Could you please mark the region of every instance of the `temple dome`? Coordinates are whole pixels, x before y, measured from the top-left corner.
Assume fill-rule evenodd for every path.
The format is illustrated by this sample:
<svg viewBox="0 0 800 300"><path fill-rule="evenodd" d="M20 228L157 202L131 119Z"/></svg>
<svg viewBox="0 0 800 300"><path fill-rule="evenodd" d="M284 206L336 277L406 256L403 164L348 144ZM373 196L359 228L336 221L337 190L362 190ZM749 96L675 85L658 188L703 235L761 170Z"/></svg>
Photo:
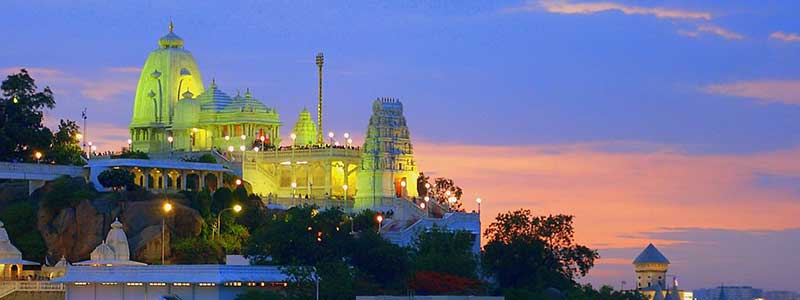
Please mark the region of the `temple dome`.
<svg viewBox="0 0 800 300"><path fill-rule="evenodd" d="M187 91L195 95L203 94L204 90L201 73L194 58L190 52L183 48L183 40L172 31L174 26L170 25L170 32L159 40L159 48L152 51L148 57L142 69L138 83L135 97L133 114L130 128L149 127L153 124L172 124L177 105Z"/></svg>
<svg viewBox="0 0 800 300"><path fill-rule="evenodd" d="M270 111L270 109L260 101L253 97L252 96L248 89L244 96L238 95L232 98L233 102L224 109L225 112L249 112L266 113Z"/></svg>
<svg viewBox="0 0 800 300"><path fill-rule="evenodd" d="M169 31L166 35L159 39L159 46L162 48L181 48L184 44L184 40L174 33L174 26L172 22L170 22Z"/></svg>
<svg viewBox="0 0 800 300"><path fill-rule="evenodd" d="M224 110L225 108L233 103L233 99L228 95L218 88L214 79L212 82L208 89L197 97L196 98L199 102L201 110L206 111L214 111L218 112Z"/></svg>
<svg viewBox="0 0 800 300"><path fill-rule="evenodd" d="M293 131L296 136L294 143L294 145L301 146L311 145L315 143L317 134L317 128L313 120L312 120L310 112L305 108L300 113L297 121L294 126Z"/></svg>

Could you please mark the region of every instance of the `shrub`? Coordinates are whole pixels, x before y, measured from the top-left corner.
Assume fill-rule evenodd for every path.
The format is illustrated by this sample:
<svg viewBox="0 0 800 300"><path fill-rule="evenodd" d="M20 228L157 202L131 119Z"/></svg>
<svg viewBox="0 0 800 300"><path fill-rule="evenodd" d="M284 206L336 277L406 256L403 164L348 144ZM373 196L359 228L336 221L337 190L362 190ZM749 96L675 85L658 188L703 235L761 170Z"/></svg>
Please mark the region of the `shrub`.
<svg viewBox="0 0 800 300"><path fill-rule="evenodd" d="M134 185L134 174L125 169L108 169L100 173L97 178L101 185L107 188L111 188L115 191L119 191L125 189Z"/></svg>

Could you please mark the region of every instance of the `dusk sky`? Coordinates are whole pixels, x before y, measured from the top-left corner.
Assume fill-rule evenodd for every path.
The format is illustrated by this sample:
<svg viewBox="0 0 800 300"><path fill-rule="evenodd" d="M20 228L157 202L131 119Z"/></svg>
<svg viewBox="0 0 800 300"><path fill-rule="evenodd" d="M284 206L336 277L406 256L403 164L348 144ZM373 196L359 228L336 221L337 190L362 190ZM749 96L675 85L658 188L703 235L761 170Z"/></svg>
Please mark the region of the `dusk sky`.
<svg viewBox="0 0 800 300"><path fill-rule="evenodd" d="M315 53L325 52L325 130L351 133L361 142L375 97L397 97L403 102L420 169L429 175L451 177L465 189L465 205L472 210L475 196L483 197L482 220L485 227L498 212L527 207L538 214L575 214L578 241L600 250L601 258L586 280L594 284L634 285L633 258L651 241L673 262L669 273L678 276L682 288L712 287L720 284L800 291L795 274L800 267L800 103L800 5L798 1L484 1L304 2L228 1L216 4L181 1L3 1L0 22L3 32L0 67L4 76L25 66L41 86L51 86L58 106L46 114L49 126L64 118L78 120L84 107L89 111L88 137L103 150L119 149L127 140L136 83L145 60L167 30L170 19L197 61L207 86L213 78L230 96L246 89L281 115L285 138L303 107L314 108L317 98Z"/></svg>

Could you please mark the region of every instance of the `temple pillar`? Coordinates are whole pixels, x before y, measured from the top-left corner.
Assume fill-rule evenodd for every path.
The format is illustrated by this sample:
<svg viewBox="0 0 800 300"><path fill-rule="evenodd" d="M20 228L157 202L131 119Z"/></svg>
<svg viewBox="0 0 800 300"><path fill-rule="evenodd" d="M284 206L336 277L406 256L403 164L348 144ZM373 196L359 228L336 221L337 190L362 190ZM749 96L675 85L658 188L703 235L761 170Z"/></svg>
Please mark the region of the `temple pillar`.
<svg viewBox="0 0 800 300"><path fill-rule="evenodd" d="M217 189L223 187L223 173L221 172L217 172Z"/></svg>
<svg viewBox="0 0 800 300"><path fill-rule="evenodd" d="M162 169L161 172L162 181L162 185L161 187L164 192L166 192L170 189L168 189L169 185L168 180L168 170L166 169Z"/></svg>
<svg viewBox="0 0 800 300"><path fill-rule="evenodd" d="M181 190L186 190L187 188L187 175L185 170L180 170L181 182Z"/></svg>
<svg viewBox="0 0 800 300"><path fill-rule="evenodd" d="M142 170L144 182L143 186L144 190L149 190L150 180L150 170L145 168L142 168Z"/></svg>
<svg viewBox="0 0 800 300"><path fill-rule="evenodd" d="M204 187L205 183L205 178L206 172L199 172L198 177L198 191L202 191Z"/></svg>

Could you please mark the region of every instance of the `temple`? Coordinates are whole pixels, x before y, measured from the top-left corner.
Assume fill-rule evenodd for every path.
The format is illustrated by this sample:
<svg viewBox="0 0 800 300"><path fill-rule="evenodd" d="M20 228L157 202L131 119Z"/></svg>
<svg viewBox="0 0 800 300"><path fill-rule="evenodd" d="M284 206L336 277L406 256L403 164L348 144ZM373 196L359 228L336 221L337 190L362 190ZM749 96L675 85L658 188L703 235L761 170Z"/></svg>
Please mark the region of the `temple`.
<svg viewBox="0 0 800 300"><path fill-rule="evenodd" d="M130 149L147 153L156 158L190 158L209 153L223 166L242 179L251 192L262 196L268 204L287 207L302 204L315 204L322 207L335 206L357 210L394 211L397 217L413 219L429 215L418 203L417 179L419 175L410 135L403 112L403 103L393 98L377 98L372 103L372 112L362 147L354 145L349 133L323 132L323 108L322 95L323 55L318 53L315 60L319 76L319 96L315 118L305 107L286 133L276 108L264 103L247 88L243 94L237 91L233 97L221 89L222 84L212 79L206 87L197 63L171 25L169 32L158 41L158 48L151 52L142 69L134 101L134 113L129 127L131 136ZM204 180L191 180L187 186L181 171L165 167L156 174L135 169L138 184L155 191L173 189L178 186L191 190L222 185L218 183L198 184ZM165 172L171 175L162 180L158 178ZM447 208L439 207L439 211L446 212Z"/></svg>

